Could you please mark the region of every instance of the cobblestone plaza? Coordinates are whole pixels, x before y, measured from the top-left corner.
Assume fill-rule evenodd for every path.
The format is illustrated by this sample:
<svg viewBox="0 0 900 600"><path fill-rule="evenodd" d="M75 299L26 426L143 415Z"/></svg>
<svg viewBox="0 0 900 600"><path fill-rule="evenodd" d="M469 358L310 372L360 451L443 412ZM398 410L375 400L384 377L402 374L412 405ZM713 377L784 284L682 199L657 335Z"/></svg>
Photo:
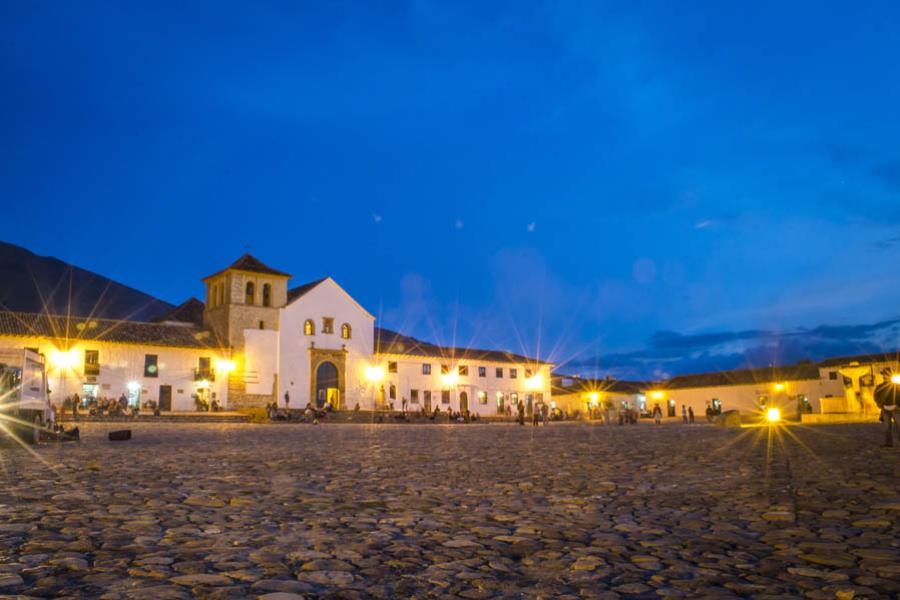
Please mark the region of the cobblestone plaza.
<svg viewBox="0 0 900 600"><path fill-rule="evenodd" d="M674 425L602 426L559 424L537 428L508 425L358 425L138 424L132 442L108 443L109 424L86 424L81 443L40 445L35 456L5 440L0 447L0 594L40 597L164 598L377 598L424 597L509 598L807 597L812 598L895 597L900 588L900 449L881 449L882 431L877 425L740 429Z"/></svg>

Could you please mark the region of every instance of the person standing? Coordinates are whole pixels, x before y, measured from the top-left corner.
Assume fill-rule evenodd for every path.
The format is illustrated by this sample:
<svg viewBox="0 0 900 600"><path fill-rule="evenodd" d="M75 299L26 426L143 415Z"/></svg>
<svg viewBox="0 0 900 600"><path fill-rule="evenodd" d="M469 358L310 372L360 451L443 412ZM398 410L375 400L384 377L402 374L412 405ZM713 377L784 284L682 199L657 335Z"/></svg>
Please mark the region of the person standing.
<svg viewBox="0 0 900 600"><path fill-rule="evenodd" d="M892 369L888 367L881 371L884 381L875 388L874 395L875 402L881 410L881 419L885 424L885 440L884 447L893 447L893 433L896 432L899 440L900 438L900 428L898 428L896 411L900 394L900 383L894 383Z"/></svg>
<svg viewBox="0 0 900 600"><path fill-rule="evenodd" d="M688 424L688 420L687 409L686 405L682 404L682 414L683 424Z"/></svg>
<svg viewBox="0 0 900 600"><path fill-rule="evenodd" d="M653 415L656 426L661 423L662 413L660 405L656 403L653 410Z"/></svg>
<svg viewBox="0 0 900 600"><path fill-rule="evenodd" d="M72 410L73 420L76 421L78 420L78 406L80 402L80 399L77 393L72 396Z"/></svg>
<svg viewBox="0 0 900 600"><path fill-rule="evenodd" d="M549 423L549 404L542 402L541 405L541 413L544 426L547 426Z"/></svg>
<svg viewBox="0 0 900 600"><path fill-rule="evenodd" d="M524 426L525 416L525 409L524 404L520 399L517 404L517 410L518 416L517 418L520 426Z"/></svg>
<svg viewBox="0 0 900 600"><path fill-rule="evenodd" d="M688 412L689 424L694 424L695 420L695 417L694 412L692 407L688 407Z"/></svg>

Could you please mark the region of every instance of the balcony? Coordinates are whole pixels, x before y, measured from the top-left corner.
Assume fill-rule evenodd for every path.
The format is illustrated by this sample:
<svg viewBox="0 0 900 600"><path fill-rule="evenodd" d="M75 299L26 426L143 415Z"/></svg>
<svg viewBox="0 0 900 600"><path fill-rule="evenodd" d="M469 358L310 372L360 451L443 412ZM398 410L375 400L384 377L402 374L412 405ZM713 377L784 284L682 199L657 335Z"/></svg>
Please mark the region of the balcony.
<svg viewBox="0 0 900 600"><path fill-rule="evenodd" d="M85 363L83 370L85 376L98 376L100 373L100 365L93 363Z"/></svg>
<svg viewBox="0 0 900 600"><path fill-rule="evenodd" d="M211 368L207 368L203 369L197 367L194 371L194 381L215 381L215 370Z"/></svg>

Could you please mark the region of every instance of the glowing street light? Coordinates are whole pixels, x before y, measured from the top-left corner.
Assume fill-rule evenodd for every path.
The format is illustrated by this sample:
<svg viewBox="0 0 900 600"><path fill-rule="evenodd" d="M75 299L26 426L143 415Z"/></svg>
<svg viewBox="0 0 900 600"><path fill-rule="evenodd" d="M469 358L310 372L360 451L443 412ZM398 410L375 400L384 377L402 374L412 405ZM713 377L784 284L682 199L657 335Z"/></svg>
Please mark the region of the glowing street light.
<svg viewBox="0 0 900 600"><path fill-rule="evenodd" d="M891 383L895 384L896 385L900 385L900 374L894 374L896 375L892 375L891 380L890 378Z"/></svg>
<svg viewBox="0 0 900 600"><path fill-rule="evenodd" d="M526 379L525 382L526 389L533 390L541 389L543 386L543 378L540 374L536 374L531 377Z"/></svg>
<svg viewBox="0 0 900 600"><path fill-rule="evenodd" d="M768 422L772 424L777 423L781 420L781 412L779 408L772 407L774 408L769 408L766 412L766 418Z"/></svg>
<svg viewBox="0 0 900 600"><path fill-rule="evenodd" d="M785 388L785 384L783 383L776 383L774 386L775 391L783 391Z"/></svg>
<svg viewBox="0 0 900 600"><path fill-rule="evenodd" d="M371 365L366 368L366 378L371 382L376 383L382 381L384 378L384 371L383 367L375 365Z"/></svg>
<svg viewBox="0 0 900 600"><path fill-rule="evenodd" d="M457 384L458 380L458 374L454 372L443 374L441 376L441 381L443 385L449 387Z"/></svg>
<svg viewBox="0 0 900 600"><path fill-rule="evenodd" d="M216 369L224 373L229 373L235 371L236 367L234 360L220 359L216 361Z"/></svg>
<svg viewBox="0 0 900 600"><path fill-rule="evenodd" d="M78 363L79 356L75 349L71 349L66 351L55 350L50 353L50 361L53 366L59 369L70 369L75 367Z"/></svg>
<svg viewBox="0 0 900 600"><path fill-rule="evenodd" d="M658 400L662 399L664 395L663 392L659 391L653 391L651 395L653 399Z"/></svg>

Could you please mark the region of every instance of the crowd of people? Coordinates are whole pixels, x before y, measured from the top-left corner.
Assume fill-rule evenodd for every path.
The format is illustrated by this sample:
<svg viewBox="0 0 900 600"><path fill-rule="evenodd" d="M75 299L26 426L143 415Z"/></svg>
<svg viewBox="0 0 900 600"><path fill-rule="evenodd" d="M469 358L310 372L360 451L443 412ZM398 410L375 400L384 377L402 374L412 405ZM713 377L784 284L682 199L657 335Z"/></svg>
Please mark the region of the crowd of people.
<svg viewBox="0 0 900 600"><path fill-rule="evenodd" d="M112 417L135 416L139 413L138 408L129 406L128 398L124 393L117 398L104 396L96 397L86 397L82 398L76 393L64 398L61 407L52 406L54 413L61 416L70 414L73 420L77 420L81 414L97 417L108 416Z"/></svg>

